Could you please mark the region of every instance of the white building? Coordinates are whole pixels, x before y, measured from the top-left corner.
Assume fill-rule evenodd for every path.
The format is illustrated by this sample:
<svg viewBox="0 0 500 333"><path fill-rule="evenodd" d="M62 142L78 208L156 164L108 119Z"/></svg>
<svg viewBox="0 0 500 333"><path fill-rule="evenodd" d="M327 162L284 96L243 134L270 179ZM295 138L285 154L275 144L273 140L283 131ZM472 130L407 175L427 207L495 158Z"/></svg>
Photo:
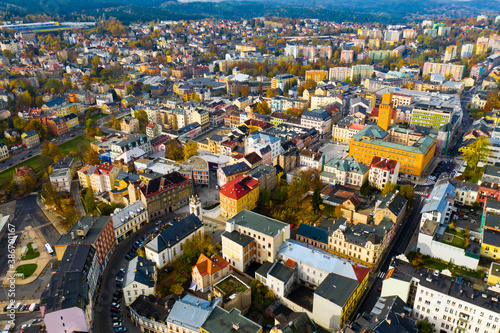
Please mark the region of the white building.
<svg viewBox="0 0 500 333"><path fill-rule="evenodd" d="M468 58L472 56L473 54L474 44L463 44L461 50L461 58Z"/></svg>
<svg viewBox="0 0 500 333"><path fill-rule="evenodd" d="M116 242L119 243L143 226L148 222L148 215L147 210L145 206L142 201L138 200L124 208L117 208L111 216L112 216L114 230L115 234Z"/></svg>
<svg viewBox="0 0 500 333"><path fill-rule="evenodd" d="M351 156L345 159L337 158L331 160L324 164L324 170L321 174L321 179L326 183L334 185L335 184L360 186L368 179L369 167L366 165L355 161Z"/></svg>
<svg viewBox="0 0 500 333"><path fill-rule="evenodd" d="M53 172L50 176L50 180L53 187L57 192L65 192L69 193L71 188L71 184L70 169L68 168L60 168L62 169L57 169L53 171Z"/></svg>
<svg viewBox="0 0 500 333"><path fill-rule="evenodd" d="M222 250L223 256L232 266L243 272L253 261L260 263L276 261L276 251L280 247L281 243L290 237L290 228L288 224L251 211L246 210L242 210L232 218L226 221L226 230L222 235Z"/></svg>
<svg viewBox="0 0 500 333"><path fill-rule="evenodd" d="M269 145L271 149L272 160L280 155L282 150L281 145L281 140L277 137L270 135L262 133L257 133L259 134L252 135L246 138L246 149L245 154L249 154L250 152L259 150Z"/></svg>
<svg viewBox="0 0 500 333"><path fill-rule="evenodd" d="M387 159L378 156L374 156L371 163L369 171L369 176L368 178L371 186L378 187L376 188L381 189L388 183L396 183L399 175L399 162L395 160Z"/></svg>
<svg viewBox="0 0 500 333"><path fill-rule="evenodd" d="M123 292L125 303L127 306L134 302L135 299L140 295L155 295L156 277L156 267L153 262L140 256L137 256L129 261L127 269L124 277L123 286Z"/></svg>
<svg viewBox="0 0 500 333"><path fill-rule="evenodd" d="M315 169L322 170L323 168L324 163L328 162L328 156L320 152L317 152L309 150L303 150L300 155L300 160L299 165L301 166L310 167Z"/></svg>
<svg viewBox="0 0 500 333"><path fill-rule="evenodd" d="M323 138L330 135L332 131L332 118L329 113L323 110L319 109L318 110L308 111L304 111L301 116L301 126L309 129L312 128L316 129L321 137Z"/></svg>
<svg viewBox="0 0 500 333"><path fill-rule="evenodd" d="M490 291L481 291L473 288L470 284L458 283L457 278L445 273L435 274L428 270L420 270L412 267L404 256L394 260L389 268L390 276L383 281L381 297L398 296L413 308L413 315L419 320L428 319L435 332L463 332L498 333L500 326L500 305L498 301L498 293Z"/></svg>
<svg viewBox="0 0 500 333"><path fill-rule="evenodd" d="M192 239L195 235L204 236L204 229L203 224L198 217L192 214L179 221L174 221L172 225L163 231L149 242L145 246L146 258L154 262L158 268L162 267L181 256L183 252L182 247L187 239Z"/></svg>
<svg viewBox="0 0 500 333"><path fill-rule="evenodd" d="M329 80L333 81L334 80L344 82L347 77L351 77L352 73L352 72L350 67L333 67L329 69Z"/></svg>

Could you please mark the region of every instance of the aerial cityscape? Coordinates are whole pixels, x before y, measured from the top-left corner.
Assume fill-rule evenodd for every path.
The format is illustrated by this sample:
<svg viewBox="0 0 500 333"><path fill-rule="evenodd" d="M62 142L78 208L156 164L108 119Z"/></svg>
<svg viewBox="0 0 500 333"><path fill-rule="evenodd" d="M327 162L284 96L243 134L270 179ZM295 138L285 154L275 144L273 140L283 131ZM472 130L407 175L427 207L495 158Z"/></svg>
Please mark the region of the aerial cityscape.
<svg viewBox="0 0 500 333"><path fill-rule="evenodd" d="M313 1L309 7L298 7L301 2L153 1L127 0L123 5L99 0L48 2L4 0L0 2L0 271L4 294L0 298L0 332L5 333L140 333L322 333L500 333L500 3L493 1L423 1L394 6L392 0L361 3L358 11L348 2Z"/></svg>

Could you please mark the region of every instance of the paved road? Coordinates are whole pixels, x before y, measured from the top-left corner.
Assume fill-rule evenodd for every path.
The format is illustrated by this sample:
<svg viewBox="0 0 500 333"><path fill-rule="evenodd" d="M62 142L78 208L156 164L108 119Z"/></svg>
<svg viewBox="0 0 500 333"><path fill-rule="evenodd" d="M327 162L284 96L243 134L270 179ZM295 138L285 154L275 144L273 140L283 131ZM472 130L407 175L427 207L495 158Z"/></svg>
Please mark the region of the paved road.
<svg viewBox="0 0 500 333"><path fill-rule="evenodd" d="M125 258L126 253L128 252L134 243L146 233L154 231L156 225L153 223L149 223L138 231L133 235L119 244L111 255L107 265L101 277L100 288L98 292L97 300L95 308L94 323L94 333L108 333L112 330L111 325L110 306L113 294L116 290L115 277L121 267L125 267L128 262ZM128 328L128 332L140 332L128 319L124 319L123 325ZM185 217L185 214L181 214L171 213L161 218L162 221L171 221L176 217ZM125 304L122 304L122 316L126 316L123 310Z"/></svg>
<svg viewBox="0 0 500 333"><path fill-rule="evenodd" d="M27 149L23 148L20 150L14 151L10 158L0 163L0 172L13 166L17 165L25 160L37 155L41 155L41 144L38 148ZM64 143L74 138L75 137L71 137L71 134L74 134L74 136L78 136L83 134L86 129L81 127L77 130L56 138L60 142L53 142L56 146Z"/></svg>
<svg viewBox="0 0 500 333"><path fill-rule="evenodd" d="M385 255L378 270L374 272L377 276L372 284L366 292L366 296L361 305L355 313L370 312L380 295L380 291L377 290L382 286L382 274L385 278L385 271L386 273L393 257L397 256L405 252L408 245L420 221L420 211L423 201L420 196L415 196L416 201L413 209L409 217L396 236L393 246L389 253ZM379 277L379 272L384 272L380 275Z"/></svg>

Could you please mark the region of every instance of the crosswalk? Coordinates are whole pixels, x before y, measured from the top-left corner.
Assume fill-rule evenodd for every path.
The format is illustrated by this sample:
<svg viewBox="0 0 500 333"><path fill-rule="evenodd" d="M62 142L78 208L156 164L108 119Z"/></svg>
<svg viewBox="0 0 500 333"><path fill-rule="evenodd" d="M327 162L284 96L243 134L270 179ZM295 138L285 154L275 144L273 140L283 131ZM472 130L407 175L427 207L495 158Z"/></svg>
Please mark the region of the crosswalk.
<svg viewBox="0 0 500 333"><path fill-rule="evenodd" d="M383 279L385 277L386 273L381 271L380 271L377 276L379 278Z"/></svg>

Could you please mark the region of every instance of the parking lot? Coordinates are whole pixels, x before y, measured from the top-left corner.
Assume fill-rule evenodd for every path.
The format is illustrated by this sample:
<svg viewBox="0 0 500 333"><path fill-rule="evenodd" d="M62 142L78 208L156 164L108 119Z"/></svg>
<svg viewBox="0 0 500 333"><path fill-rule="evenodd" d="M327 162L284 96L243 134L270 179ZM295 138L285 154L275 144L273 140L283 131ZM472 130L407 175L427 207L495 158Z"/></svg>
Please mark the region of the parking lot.
<svg viewBox="0 0 500 333"><path fill-rule="evenodd" d="M456 165L451 161L440 161L436 167L430 175L429 174L428 180L425 185L432 185L436 183L437 179L444 173L446 173L452 177L454 176L455 172L454 170Z"/></svg>

